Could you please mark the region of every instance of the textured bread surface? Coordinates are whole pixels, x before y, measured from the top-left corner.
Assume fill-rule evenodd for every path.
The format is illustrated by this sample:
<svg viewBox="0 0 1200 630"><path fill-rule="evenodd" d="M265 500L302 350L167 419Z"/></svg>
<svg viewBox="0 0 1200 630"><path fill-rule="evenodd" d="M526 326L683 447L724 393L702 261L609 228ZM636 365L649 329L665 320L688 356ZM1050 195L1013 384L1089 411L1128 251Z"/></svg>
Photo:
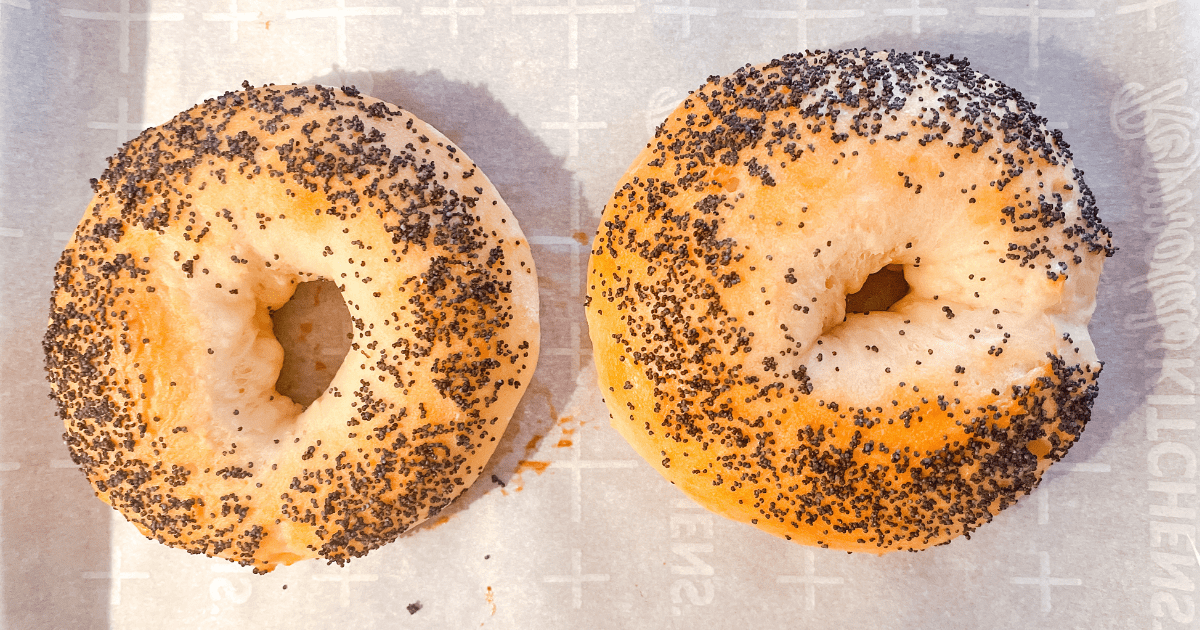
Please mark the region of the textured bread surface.
<svg viewBox="0 0 1200 630"><path fill-rule="evenodd" d="M1101 368L1087 331L1104 258L1115 250L1066 144L1018 93L951 57L852 50L795 55L709 79L668 117L619 183L601 218L590 259L586 308L599 378L615 427L644 458L694 499L716 512L798 542L853 551L919 550L969 533L1036 486L1043 472L1076 441L1089 418ZM885 310L847 314L847 295L857 292L873 273L901 269L908 292Z"/></svg>
<svg viewBox="0 0 1200 630"><path fill-rule="evenodd" d="M247 86L205 102L127 143L93 184L95 196L59 262L44 346L49 377L73 461L85 472L100 498L119 510L147 536L191 552L223 557L262 572L309 557L341 563L377 548L443 509L481 474L537 365L539 331L537 285L530 250L510 210L480 170L444 136L406 111L346 88ZM349 353L326 391L305 408L274 390L284 353L272 332L270 313L287 303L298 283L331 279L342 292L353 326Z"/></svg>

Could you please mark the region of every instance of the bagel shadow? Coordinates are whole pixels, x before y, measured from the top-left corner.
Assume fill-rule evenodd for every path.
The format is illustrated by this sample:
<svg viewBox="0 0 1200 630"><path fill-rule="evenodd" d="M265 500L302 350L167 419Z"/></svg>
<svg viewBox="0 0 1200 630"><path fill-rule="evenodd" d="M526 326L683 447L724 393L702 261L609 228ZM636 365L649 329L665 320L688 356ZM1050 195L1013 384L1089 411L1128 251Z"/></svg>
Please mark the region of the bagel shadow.
<svg viewBox="0 0 1200 630"><path fill-rule="evenodd" d="M564 256L583 256L587 252L537 246L537 236L569 234L573 173L564 167L565 158L553 154L540 138L482 85L473 85L448 79L438 70L420 73L401 70L335 72L305 82L332 86L353 85L363 93L401 107L436 128L458 146L493 183L518 220L524 234L533 243L532 251L539 282L541 337L541 356L533 377L495 451L475 483L448 506L422 524L406 532L403 537L444 523L467 509L483 495L498 491L508 495L519 489L523 461L529 457L530 446L549 433L558 420L556 409L562 408L574 389L575 378L556 378L562 371L563 352L546 353L548 348L563 348L580 343L571 333L573 323L586 328L581 303L573 303L567 289L577 281L569 271L575 267Z"/></svg>
<svg viewBox="0 0 1200 630"><path fill-rule="evenodd" d="M0 324L3 328L3 355L0 359L0 487L0 626L10 628L108 629L113 621L111 600L123 577L113 565L114 510L96 497L95 490L73 462L63 439L64 425L51 398L41 341L46 329L57 261L92 197L87 178L99 175L109 158L133 131L88 127L87 120L107 121L125 113L134 121L145 112L146 93L143 73L149 39L144 29L132 29L123 50L128 67L123 71L113 30L91 28L89 20L65 19L55 6L42 3L0 2L0 58L5 64L0 136L6 167L0 167L0 231L4 250L0 257Z"/></svg>

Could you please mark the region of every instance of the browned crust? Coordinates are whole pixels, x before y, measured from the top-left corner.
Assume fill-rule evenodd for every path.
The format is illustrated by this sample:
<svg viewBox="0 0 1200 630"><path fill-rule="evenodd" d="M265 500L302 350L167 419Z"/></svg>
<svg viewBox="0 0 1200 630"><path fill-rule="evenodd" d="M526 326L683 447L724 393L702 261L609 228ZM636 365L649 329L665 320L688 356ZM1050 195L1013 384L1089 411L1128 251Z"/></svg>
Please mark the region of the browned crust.
<svg viewBox="0 0 1200 630"><path fill-rule="evenodd" d="M1100 367L1085 336L1102 259L1114 251L1065 144L1016 92L972 71L965 62L932 55L846 51L793 56L710 80L670 115L618 186L601 219L590 260L587 311L599 379L616 428L662 474L709 509L798 542L871 553L922 549L969 533L1036 486L1043 471L1077 439L1090 415ZM902 309L933 308L942 322L923 322L959 340L902 350L897 335L916 332L902 314L867 332L887 335L896 355L878 354L885 340L870 336L854 341L869 349L861 366L819 348L841 316L826 294L788 294L787 286L838 273L847 264L820 250L852 232L893 229L891 213L924 213L931 221L967 225L973 248L992 266L1035 288L1048 307L1027 308L1020 300L963 291L961 299L911 294ZM944 262L964 253L921 245L925 261L900 247L891 263L944 269L947 278L975 281L976 274ZM860 225L848 226L838 201L868 193L889 201ZM819 246L800 255L770 248L794 235L796 240L817 238ZM932 88L940 95L914 114L904 98ZM969 386L963 372L986 383ZM788 266L772 261L773 256L790 256Z"/></svg>
<svg viewBox="0 0 1200 630"><path fill-rule="evenodd" d="M110 160L86 214L58 264L45 347L48 374L71 454L103 500L119 510L147 536L194 553L224 557L264 572L303 558L320 557L339 564L377 548L444 508L477 478L503 432L538 359L537 283L530 251L513 216L485 176L448 140L407 112L347 88L247 86L212 99L137 137ZM269 310L285 303L295 283L323 272L342 289L355 330L351 352L328 391L301 417L269 385L247 410L236 367L212 362L222 352L247 354L247 366L278 348L270 334ZM221 327L225 318L259 328L252 348L231 345Z"/></svg>

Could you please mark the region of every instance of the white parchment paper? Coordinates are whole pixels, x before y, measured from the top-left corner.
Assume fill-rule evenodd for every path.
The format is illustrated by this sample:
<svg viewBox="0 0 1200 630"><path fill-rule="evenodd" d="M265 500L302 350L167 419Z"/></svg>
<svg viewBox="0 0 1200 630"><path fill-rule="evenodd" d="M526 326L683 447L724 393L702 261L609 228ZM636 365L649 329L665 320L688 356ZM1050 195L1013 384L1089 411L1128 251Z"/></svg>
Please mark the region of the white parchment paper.
<svg viewBox="0 0 1200 630"><path fill-rule="evenodd" d="M1197 626L1197 378L1196 212L1200 147L1200 6L1188 0L444 0L386 2L382 0L0 0L0 524L0 624L12 628L470 628L792 628L1173 628ZM1067 138L1121 250L1106 267L1092 332L1105 367L1092 421L1078 445L1035 492L968 539L924 552L876 557L800 547L698 509L654 472L611 430L596 385L582 303L588 247L606 197L659 120L706 77L801 49L861 47L950 52L1025 93ZM443 518L344 568L310 561L257 577L227 562L192 556L148 541L98 500L69 460L42 373L41 346L54 263L91 195L87 184L121 143L204 98L237 88L243 82L348 84L412 110L456 141L497 185L531 240L541 283L543 350L537 374L487 473ZM304 337L306 322L337 337L337 318L320 309L298 312L282 336ZM305 365L339 354L328 345L308 346Z"/></svg>

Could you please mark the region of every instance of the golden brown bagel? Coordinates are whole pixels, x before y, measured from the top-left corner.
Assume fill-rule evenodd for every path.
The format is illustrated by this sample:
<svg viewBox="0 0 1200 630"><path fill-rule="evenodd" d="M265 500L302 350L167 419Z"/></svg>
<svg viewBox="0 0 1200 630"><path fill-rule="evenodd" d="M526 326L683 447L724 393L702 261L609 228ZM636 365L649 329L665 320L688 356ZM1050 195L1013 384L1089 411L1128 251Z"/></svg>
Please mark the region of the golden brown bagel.
<svg viewBox="0 0 1200 630"><path fill-rule="evenodd" d="M539 337L537 284L530 250L512 214L480 170L445 137L407 112L347 88L250 86L245 88L205 102L126 143L94 186L95 196L58 265L49 326L44 342L49 376L72 458L88 476L100 498L119 510L147 536L191 552L218 556L265 571L315 556L340 563L381 546L441 510L474 481L492 453L535 369ZM328 389L306 409L274 391L284 353L273 335L269 313L287 302L298 283L321 278L337 282L355 327L350 351Z"/></svg>
<svg viewBox="0 0 1200 630"><path fill-rule="evenodd" d="M1091 195L1058 132L1049 130L1019 93L949 57L852 50L796 55L709 79L669 116L620 182L601 219L590 260L587 313L600 382L616 428L646 460L698 502L717 512L798 542L854 551L918 550L969 533L1036 486L1045 468L1065 454L1088 421L1100 367L1087 331L1103 261L1113 250ZM898 264L909 287L906 295L886 310L847 314L846 301L876 272Z"/></svg>

